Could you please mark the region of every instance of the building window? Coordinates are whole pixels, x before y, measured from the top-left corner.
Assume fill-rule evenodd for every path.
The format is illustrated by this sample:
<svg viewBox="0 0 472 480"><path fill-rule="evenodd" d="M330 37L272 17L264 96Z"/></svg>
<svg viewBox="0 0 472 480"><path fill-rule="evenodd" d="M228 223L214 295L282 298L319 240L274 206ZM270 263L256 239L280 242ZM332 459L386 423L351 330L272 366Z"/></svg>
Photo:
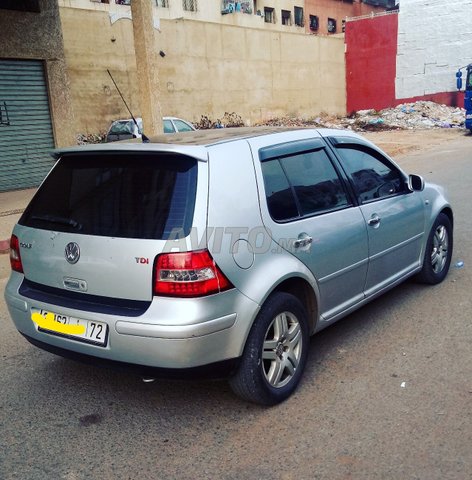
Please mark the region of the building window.
<svg viewBox="0 0 472 480"><path fill-rule="evenodd" d="M291 11L286 10L282 10L281 12L282 24L285 25L292 25L291 15Z"/></svg>
<svg viewBox="0 0 472 480"><path fill-rule="evenodd" d="M222 5L221 14L227 14L235 12L240 12L249 14L253 14L252 1L243 1L223 0Z"/></svg>
<svg viewBox="0 0 472 480"><path fill-rule="evenodd" d="M185 11L189 11L196 12L197 10L197 0L182 0L183 4L183 8Z"/></svg>
<svg viewBox="0 0 472 480"><path fill-rule="evenodd" d="M304 12L302 7L296 7L295 5L294 10L294 21L296 26L303 27L304 25Z"/></svg>
<svg viewBox="0 0 472 480"><path fill-rule="evenodd" d="M328 18L327 29L330 34L336 33L336 20L332 18Z"/></svg>
<svg viewBox="0 0 472 480"><path fill-rule="evenodd" d="M345 33L346 24L346 20L344 18L342 21L342 32Z"/></svg>
<svg viewBox="0 0 472 480"><path fill-rule="evenodd" d="M12 10L28 12L34 12L39 13L41 12L40 5L40 0L2 0L0 3L0 9Z"/></svg>
<svg viewBox="0 0 472 480"><path fill-rule="evenodd" d="M264 7L264 21L267 23L275 23L275 13L274 8L268 7Z"/></svg>
<svg viewBox="0 0 472 480"><path fill-rule="evenodd" d="M169 0L156 0L156 6L158 7L169 8Z"/></svg>
<svg viewBox="0 0 472 480"><path fill-rule="evenodd" d="M312 15L309 16L310 22L310 30L314 31L318 31L319 27L319 20L318 16Z"/></svg>

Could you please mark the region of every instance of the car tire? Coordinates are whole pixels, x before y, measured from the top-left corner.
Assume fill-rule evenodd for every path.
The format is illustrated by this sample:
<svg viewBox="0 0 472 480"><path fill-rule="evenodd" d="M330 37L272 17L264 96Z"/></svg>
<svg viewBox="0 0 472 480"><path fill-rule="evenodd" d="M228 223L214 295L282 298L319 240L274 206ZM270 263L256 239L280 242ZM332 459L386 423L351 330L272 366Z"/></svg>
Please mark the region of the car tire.
<svg viewBox="0 0 472 480"><path fill-rule="evenodd" d="M422 270L417 276L418 281L428 284L433 285L437 284L443 281L447 274L450 266L452 256L453 244L453 231L451 222L448 216L441 212L434 223L428 238L425 251Z"/></svg>
<svg viewBox="0 0 472 480"><path fill-rule="evenodd" d="M277 404L289 397L297 387L305 366L308 352L309 338L308 317L305 309L300 301L293 295L281 292L276 292L271 295L263 305L257 316L249 334L237 372L230 380L231 389L243 399L259 404L268 406Z"/></svg>

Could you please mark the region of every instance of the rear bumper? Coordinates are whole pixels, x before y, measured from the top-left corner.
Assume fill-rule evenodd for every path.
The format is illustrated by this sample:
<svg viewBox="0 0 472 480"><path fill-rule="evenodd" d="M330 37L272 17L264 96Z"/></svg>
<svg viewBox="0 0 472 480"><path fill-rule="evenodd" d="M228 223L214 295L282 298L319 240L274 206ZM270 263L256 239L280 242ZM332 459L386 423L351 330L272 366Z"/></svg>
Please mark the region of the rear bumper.
<svg viewBox="0 0 472 480"><path fill-rule="evenodd" d="M53 346L22 334L30 343L37 347L54 354L79 362L90 365L112 369L114 370L127 372L143 376L162 379L221 379L230 377L236 370L239 364L240 358L228 359L223 361L192 368L161 368L104 359L98 359L96 357Z"/></svg>
<svg viewBox="0 0 472 480"><path fill-rule="evenodd" d="M248 333L259 308L257 304L234 289L208 297L189 299L154 298L149 308L141 315L131 317L94 311L78 310L69 306L48 303L38 298L29 298L19 292L24 276L13 272L5 290L5 299L12 319L19 332L35 345L62 356L93 360L93 364L117 363L123 365L136 365L135 370L158 369L155 373L146 373L152 376L186 376L182 369L190 369L217 370L216 376L220 376L218 367L210 367L221 362L232 363L241 356ZM32 308L45 310L64 315L91 321L99 321L108 324L108 339L105 347L82 342L66 336L52 334L39 330L31 318ZM169 374L166 370L177 370Z"/></svg>

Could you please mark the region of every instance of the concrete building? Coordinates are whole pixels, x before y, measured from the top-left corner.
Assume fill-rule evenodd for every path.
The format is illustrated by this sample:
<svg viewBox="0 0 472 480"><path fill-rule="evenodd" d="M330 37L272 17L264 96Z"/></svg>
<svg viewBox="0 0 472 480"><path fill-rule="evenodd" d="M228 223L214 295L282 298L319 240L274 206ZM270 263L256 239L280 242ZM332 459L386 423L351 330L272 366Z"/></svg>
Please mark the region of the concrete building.
<svg viewBox="0 0 472 480"><path fill-rule="evenodd" d="M332 34L343 33L346 18L351 17L374 14L385 11L387 7L392 6L395 0L305 0L305 7L306 29L308 33L325 35Z"/></svg>
<svg viewBox="0 0 472 480"><path fill-rule="evenodd" d="M236 25L251 28L262 28L273 31L285 31L299 33L304 32L312 34L324 35L342 33L345 18L384 11L389 7L395 6L395 0L239 0L151 0L154 4L157 11L156 16L161 19L184 19L218 23L225 25ZM60 5L78 8L90 8L90 2L97 4L108 4L111 8L118 4L118 11L123 7L130 4L130 0L60 0Z"/></svg>
<svg viewBox="0 0 472 480"><path fill-rule="evenodd" d="M51 159L48 154L52 147L70 145L75 143L72 126L72 112L70 106L69 86L65 62L62 34L57 0L0 0L0 191L36 186L51 167Z"/></svg>

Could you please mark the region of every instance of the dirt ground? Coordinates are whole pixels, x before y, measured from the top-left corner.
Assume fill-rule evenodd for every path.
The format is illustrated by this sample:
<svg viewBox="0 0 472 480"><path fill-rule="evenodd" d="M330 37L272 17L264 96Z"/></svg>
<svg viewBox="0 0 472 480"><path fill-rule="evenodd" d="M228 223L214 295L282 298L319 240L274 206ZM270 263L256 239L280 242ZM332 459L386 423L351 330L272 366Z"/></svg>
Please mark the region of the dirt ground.
<svg viewBox="0 0 472 480"><path fill-rule="evenodd" d="M367 132L361 134L377 145L388 154L393 157L399 156L418 151L431 149L438 145L466 136L472 136L463 129L452 129L446 128L444 129L412 130L396 130L373 132Z"/></svg>

